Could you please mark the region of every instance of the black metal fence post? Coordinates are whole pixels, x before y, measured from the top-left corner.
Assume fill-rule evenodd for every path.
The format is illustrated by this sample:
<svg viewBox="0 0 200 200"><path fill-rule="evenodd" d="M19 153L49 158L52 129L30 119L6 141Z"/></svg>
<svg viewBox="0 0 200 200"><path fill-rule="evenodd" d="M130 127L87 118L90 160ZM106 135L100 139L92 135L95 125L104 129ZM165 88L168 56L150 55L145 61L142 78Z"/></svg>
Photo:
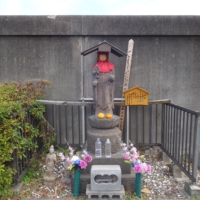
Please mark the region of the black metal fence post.
<svg viewBox="0 0 200 200"><path fill-rule="evenodd" d="M196 177L197 175L198 160L199 150L200 133L200 116L198 115L196 119L195 126L195 130L196 134L194 138L194 142L193 151L194 153L193 158L194 162L192 166L193 177Z"/></svg>

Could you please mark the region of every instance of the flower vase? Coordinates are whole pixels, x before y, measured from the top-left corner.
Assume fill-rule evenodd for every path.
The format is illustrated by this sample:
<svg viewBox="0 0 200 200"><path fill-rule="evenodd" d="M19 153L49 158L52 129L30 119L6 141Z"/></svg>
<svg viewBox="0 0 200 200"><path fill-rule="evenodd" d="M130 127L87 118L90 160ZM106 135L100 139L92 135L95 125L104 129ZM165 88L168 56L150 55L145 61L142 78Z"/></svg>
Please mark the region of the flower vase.
<svg viewBox="0 0 200 200"><path fill-rule="evenodd" d="M78 197L79 196L80 188L80 176L81 172L80 171L82 170L78 169L75 168L74 171L74 175L73 190L73 195L74 197Z"/></svg>
<svg viewBox="0 0 200 200"><path fill-rule="evenodd" d="M142 174L140 173L136 173L136 177L135 181L136 179L135 184L135 189L136 195L137 197L141 197L142 182Z"/></svg>

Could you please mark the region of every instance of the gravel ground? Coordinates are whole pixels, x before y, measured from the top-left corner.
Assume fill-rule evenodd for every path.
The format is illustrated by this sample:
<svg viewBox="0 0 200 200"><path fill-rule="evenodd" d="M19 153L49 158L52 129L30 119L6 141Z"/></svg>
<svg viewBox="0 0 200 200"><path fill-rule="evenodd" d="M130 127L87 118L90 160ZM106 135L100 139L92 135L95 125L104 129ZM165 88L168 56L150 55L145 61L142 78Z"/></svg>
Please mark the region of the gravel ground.
<svg viewBox="0 0 200 200"><path fill-rule="evenodd" d="M157 158L152 161L152 157L149 161L149 159L146 160L152 165L152 174L143 174L143 188L147 188L151 192L148 194L147 192L143 193L141 200L142 199L148 200L152 200L156 199L158 200L171 199L175 200L178 199L192 199L183 191L184 184L186 181L189 182L189 179L186 178L182 179L173 178L172 174L170 173L168 165L164 163L164 162ZM57 175L55 187L51 189L47 187L42 184L42 178L31 181L30 184L23 186L21 191L19 195L11 199L15 200L24 199L55 199L74 200L73 196L71 192L70 180L67 176L72 174L66 174L66 171L61 160L56 164L54 172ZM132 192L126 191L125 199L134 199ZM46 166L44 163L44 158L41 162L40 166L45 172ZM197 182L196 184L200 187L200 173L198 172ZM85 194L83 194L75 200L81 200L85 199ZM194 199L200 199L200 196L193 198Z"/></svg>

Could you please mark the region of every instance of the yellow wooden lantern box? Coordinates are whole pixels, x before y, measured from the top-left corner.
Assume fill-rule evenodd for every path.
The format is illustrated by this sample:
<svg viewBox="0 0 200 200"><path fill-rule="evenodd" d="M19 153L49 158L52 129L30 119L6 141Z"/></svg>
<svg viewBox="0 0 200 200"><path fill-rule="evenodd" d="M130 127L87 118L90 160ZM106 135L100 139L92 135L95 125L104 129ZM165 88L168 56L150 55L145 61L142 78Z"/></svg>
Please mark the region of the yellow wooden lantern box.
<svg viewBox="0 0 200 200"><path fill-rule="evenodd" d="M135 87L128 90L124 91L125 103L126 106L137 105L148 105L148 98L149 92L146 91L142 89L138 86Z"/></svg>

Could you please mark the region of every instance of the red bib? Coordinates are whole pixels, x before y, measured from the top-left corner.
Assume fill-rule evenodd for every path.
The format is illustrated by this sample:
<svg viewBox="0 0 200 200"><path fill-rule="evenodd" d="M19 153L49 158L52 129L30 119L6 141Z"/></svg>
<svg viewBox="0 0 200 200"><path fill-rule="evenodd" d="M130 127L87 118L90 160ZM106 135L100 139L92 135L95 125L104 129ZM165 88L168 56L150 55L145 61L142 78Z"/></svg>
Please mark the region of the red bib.
<svg viewBox="0 0 200 200"><path fill-rule="evenodd" d="M112 71L114 67L114 64L109 62L100 62L102 61L98 62L93 66L98 66L99 67L99 71L102 73L106 73Z"/></svg>

